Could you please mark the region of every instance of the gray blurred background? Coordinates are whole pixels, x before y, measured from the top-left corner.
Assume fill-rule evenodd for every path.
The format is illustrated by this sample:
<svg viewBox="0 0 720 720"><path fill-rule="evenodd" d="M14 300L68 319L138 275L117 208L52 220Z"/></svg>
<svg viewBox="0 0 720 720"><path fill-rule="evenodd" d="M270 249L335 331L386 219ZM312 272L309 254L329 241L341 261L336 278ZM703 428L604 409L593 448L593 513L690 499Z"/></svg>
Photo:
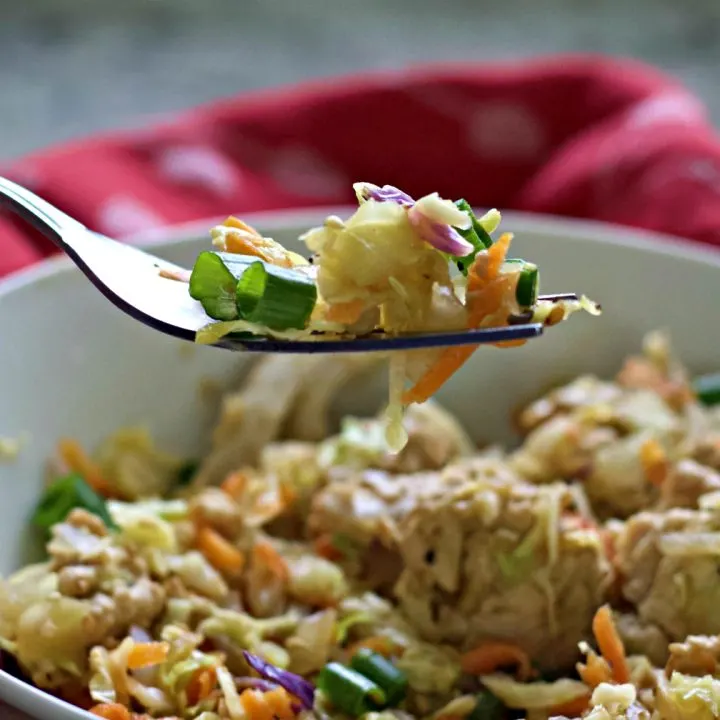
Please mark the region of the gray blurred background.
<svg viewBox="0 0 720 720"><path fill-rule="evenodd" d="M0 0L0 158L7 159L49 144L101 130L142 124L155 116L253 88L361 69L403 66L413 61L502 59L559 51L591 51L633 56L654 63L679 77L708 103L715 121L720 122L720 0L403 0Z"/></svg>

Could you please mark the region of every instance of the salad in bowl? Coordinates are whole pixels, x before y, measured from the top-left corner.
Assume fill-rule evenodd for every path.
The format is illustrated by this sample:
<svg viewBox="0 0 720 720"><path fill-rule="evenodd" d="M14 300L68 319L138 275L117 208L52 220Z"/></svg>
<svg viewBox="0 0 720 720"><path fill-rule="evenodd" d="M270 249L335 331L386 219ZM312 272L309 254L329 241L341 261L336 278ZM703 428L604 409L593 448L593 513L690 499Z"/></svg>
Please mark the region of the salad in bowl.
<svg viewBox="0 0 720 720"><path fill-rule="evenodd" d="M720 635L717 569L720 522L720 377L691 379L661 334L646 339L643 355L630 357L612 380L585 374L544 394L519 411L516 424L524 439L519 448L477 447L457 420L434 401L409 406L404 422L408 443L397 453L386 442L383 417L346 417L338 433L329 430L329 401L355 377L378 366L374 356L269 356L257 362L242 385L225 397L207 457L176 457L158 448L146 431L123 428L90 453L72 438L61 439L32 523L44 539L46 558L0 581L0 645L4 670L106 720L414 720L549 720L710 720L720 708Z"/></svg>

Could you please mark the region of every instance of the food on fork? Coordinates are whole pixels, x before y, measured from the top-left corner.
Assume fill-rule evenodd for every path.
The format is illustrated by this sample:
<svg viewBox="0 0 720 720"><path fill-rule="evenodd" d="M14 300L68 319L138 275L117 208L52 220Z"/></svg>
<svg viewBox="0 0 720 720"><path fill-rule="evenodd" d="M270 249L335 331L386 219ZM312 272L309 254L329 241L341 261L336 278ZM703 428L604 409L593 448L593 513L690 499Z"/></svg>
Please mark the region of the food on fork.
<svg viewBox="0 0 720 720"><path fill-rule="evenodd" d="M307 260L233 217L210 231L217 251L205 251L197 258L189 282L189 292L215 321L197 333L198 343L214 343L229 334L245 333L294 340L364 337L373 334L395 335L504 327L511 324L540 322L553 326L580 309L597 316L600 306L583 296L539 297L539 269L534 263L508 255L513 234L504 232L494 240L502 216L494 209L477 218L466 200L451 202L433 193L416 200L395 187L358 183L354 187L360 207L346 220L333 216L301 237L311 255ZM471 345L392 353L390 359L389 440L399 450L406 440L400 425L404 405L426 402L467 360L476 349ZM515 347L526 342L522 340L497 344Z"/></svg>

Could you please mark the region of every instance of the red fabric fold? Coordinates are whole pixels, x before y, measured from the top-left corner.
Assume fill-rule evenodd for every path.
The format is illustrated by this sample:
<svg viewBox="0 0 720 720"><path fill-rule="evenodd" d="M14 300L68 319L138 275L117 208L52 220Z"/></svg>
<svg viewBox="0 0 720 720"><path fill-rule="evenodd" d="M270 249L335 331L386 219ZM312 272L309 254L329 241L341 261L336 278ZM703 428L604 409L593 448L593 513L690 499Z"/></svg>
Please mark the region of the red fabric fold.
<svg viewBox="0 0 720 720"><path fill-rule="evenodd" d="M2 171L98 231L123 239L149 229L225 214L298 207L335 205L353 202L352 183L359 180L396 185L415 196L434 191L451 198L463 197L476 205L597 219L642 227L720 245L720 144L700 102L677 82L637 62L590 56L569 56L517 63L428 67L347 77L245 95L188 112L148 130L113 134L39 152L5 166ZM54 252L50 244L6 216L0 219L0 274L10 272Z"/></svg>

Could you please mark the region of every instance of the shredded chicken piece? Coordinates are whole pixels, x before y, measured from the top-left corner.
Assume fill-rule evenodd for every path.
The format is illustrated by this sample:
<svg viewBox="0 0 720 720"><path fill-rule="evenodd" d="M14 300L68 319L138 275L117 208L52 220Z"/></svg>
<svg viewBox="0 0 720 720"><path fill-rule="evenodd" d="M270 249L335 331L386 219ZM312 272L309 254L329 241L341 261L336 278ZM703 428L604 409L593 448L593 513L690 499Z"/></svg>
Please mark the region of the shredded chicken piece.
<svg viewBox="0 0 720 720"><path fill-rule="evenodd" d="M668 646L668 638L658 625L642 623L636 615L629 613L616 613L615 617L617 629L623 641L627 652L631 655L638 655L646 657L656 666L662 666L667 658Z"/></svg>
<svg viewBox="0 0 720 720"><path fill-rule="evenodd" d="M553 486L541 487L520 483L504 484L475 482L453 490L447 489L443 497L415 508L400 525L400 547L404 568L395 590L399 606L424 638L432 642L450 642L468 650L488 641L507 641L524 649L542 669L553 670L569 667L577 657L577 643L586 637L609 577L609 568L603 556L600 539L595 530L565 529L562 519L553 520L555 503L570 502L569 494Z"/></svg>
<svg viewBox="0 0 720 720"><path fill-rule="evenodd" d="M164 609L166 597L164 587L146 578L141 578L131 585L117 588L113 594L114 610L117 624L127 627L134 625L145 628L149 627Z"/></svg>
<svg viewBox="0 0 720 720"><path fill-rule="evenodd" d="M690 635L712 635L720 633L720 617L715 609L720 601L720 585L717 580L718 554L720 550L720 514L706 511L674 509L664 513L643 512L634 516L626 523L617 543L617 564L623 579L621 587L623 597L634 606L634 611L642 625L658 627L671 641L680 642ZM665 661L648 649L654 660Z"/></svg>
<svg viewBox="0 0 720 720"><path fill-rule="evenodd" d="M294 411L300 412L304 392L321 394L327 378L331 379L332 392L378 361L366 354L359 359L348 355L338 358L321 355L303 357L272 355L255 364L239 390L224 399L220 419L214 433L212 450L203 462L194 480L194 488L218 484L232 471L257 464L262 448L282 435L287 423L291 423L297 430L298 422L292 420ZM327 408L324 402L313 407L324 412ZM325 427L325 417L313 420ZM312 439L305 433L305 439Z"/></svg>
<svg viewBox="0 0 720 720"><path fill-rule="evenodd" d="M670 656L665 667L666 677L671 677L673 672L677 671L683 674L701 677L705 675L717 675L720 668L720 636L688 636L684 642L672 643L669 647Z"/></svg>
<svg viewBox="0 0 720 720"><path fill-rule="evenodd" d="M657 506L657 510L666 510L674 507L697 508L700 497L711 492L720 491L720 473L691 459L685 459L678 462L662 485L660 499Z"/></svg>

